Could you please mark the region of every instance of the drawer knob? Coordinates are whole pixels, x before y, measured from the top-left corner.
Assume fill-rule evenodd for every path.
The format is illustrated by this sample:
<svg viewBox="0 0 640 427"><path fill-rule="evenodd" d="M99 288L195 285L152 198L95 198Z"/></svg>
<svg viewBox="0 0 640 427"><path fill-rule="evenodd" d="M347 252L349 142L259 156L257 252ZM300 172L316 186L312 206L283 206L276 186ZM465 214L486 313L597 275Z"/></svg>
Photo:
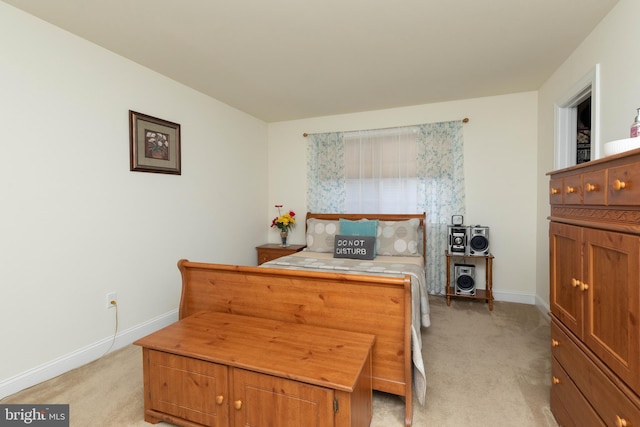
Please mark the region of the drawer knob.
<svg viewBox="0 0 640 427"><path fill-rule="evenodd" d="M596 191L596 186L593 184L587 183L585 186L585 191L587 192Z"/></svg>
<svg viewBox="0 0 640 427"><path fill-rule="evenodd" d="M617 415L616 416L616 424L615 422L616 427L630 427L630 426L627 421L623 418L622 418Z"/></svg>
<svg viewBox="0 0 640 427"><path fill-rule="evenodd" d="M236 400L235 402L234 400L234 405L235 409L240 410L242 407L242 401L240 400Z"/></svg>
<svg viewBox="0 0 640 427"><path fill-rule="evenodd" d="M578 280L574 278L573 277L571 283L573 287L577 287L580 286L581 282Z"/></svg>
<svg viewBox="0 0 640 427"><path fill-rule="evenodd" d="M580 285L580 290L584 291L588 289L589 287L589 285L583 282L581 282Z"/></svg>
<svg viewBox="0 0 640 427"><path fill-rule="evenodd" d="M618 191L626 188L626 183L617 179L614 182L613 186L616 191Z"/></svg>
<svg viewBox="0 0 640 427"><path fill-rule="evenodd" d="M551 188L550 193L551 195L555 195L559 193L559 190L556 188Z"/></svg>
<svg viewBox="0 0 640 427"><path fill-rule="evenodd" d="M553 339L552 338L551 343L552 347L556 347L559 346L559 342L557 340Z"/></svg>
<svg viewBox="0 0 640 427"><path fill-rule="evenodd" d="M568 194L573 193L575 193L575 188L571 186L567 186L566 191Z"/></svg>
<svg viewBox="0 0 640 427"><path fill-rule="evenodd" d="M216 396L216 402L219 406L220 405L224 402L224 397L223 395L220 395Z"/></svg>
<svg viewBox="0 0 640 427"><path fill-rule="evenodd" d="M558 384L560 383L560 379L554 376L552 378L552 383L554 384Z"/></svg>

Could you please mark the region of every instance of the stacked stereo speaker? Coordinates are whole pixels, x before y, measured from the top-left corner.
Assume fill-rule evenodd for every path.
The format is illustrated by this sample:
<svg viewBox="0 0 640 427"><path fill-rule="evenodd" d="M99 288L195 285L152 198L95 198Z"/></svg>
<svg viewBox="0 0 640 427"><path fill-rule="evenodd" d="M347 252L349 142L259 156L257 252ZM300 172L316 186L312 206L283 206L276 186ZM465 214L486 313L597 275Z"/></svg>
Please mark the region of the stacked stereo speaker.
<svg viewBox="0 0 640 427"><path fill-rule="evenodd" d="M489 227L478 225L468 226L462 225L462 217L458 216L459 224L452 220L453 224L448 226L448 251L450 255L462 257L486 256L490 256L489 237ZM475 264L454 264L454 286L456 295L466 295L475 296L476 292L475 269Z"/></svg>
<svg viewBox="0 0 640 427"><path fill-rule="evenodd" d="M473 226L455 225L448 225L448 251L451 255L466 256L487 256L490 254L489 239L489 227L477 225Z"/></svg>
<svg viewBox="0 0 640 427"><path fill-rule="evenodd" d="M455 283L454 283L456 295L468 295L475 296L476 291L475 274L475 266L468 264L454 264L454 271Z"/></svg>

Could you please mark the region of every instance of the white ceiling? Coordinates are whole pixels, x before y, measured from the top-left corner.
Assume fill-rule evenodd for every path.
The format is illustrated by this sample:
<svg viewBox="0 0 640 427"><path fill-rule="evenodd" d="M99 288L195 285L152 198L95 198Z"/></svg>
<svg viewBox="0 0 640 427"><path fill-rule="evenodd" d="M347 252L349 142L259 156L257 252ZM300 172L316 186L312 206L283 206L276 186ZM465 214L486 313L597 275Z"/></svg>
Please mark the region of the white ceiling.
<svg viewBox="0 0 640 427"><path fill-rule="evenodd" d="M14 6L267 122L272 122L537 90L619 0L228 0L2 0Z"/></svg>

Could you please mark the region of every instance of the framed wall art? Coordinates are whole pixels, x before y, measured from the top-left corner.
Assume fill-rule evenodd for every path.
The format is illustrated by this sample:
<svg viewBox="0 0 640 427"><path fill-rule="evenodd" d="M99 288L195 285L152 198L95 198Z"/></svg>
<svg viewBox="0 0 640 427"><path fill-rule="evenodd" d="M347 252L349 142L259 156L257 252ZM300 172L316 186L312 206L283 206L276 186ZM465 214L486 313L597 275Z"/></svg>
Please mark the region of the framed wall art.
<svg viewBox="0 0 640 427"><path fill-rule="evenodd" d="M137 171L181 175L181 155L180 124L174 123L130 110L129 114L130 134L130 171Z"/></svg>

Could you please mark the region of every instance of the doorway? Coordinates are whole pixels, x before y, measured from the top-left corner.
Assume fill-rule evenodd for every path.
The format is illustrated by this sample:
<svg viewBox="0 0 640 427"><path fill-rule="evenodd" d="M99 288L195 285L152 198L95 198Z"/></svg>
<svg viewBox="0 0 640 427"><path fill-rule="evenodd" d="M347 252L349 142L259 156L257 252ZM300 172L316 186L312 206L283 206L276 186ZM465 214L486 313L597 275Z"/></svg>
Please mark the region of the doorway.
<svg viewBox="0 0 640 427"><path fill-rule="evenodd" d="M554 165L557 170L600 158L599 135L598 129L599 119L599 63L594 68L575 84L573 88L555 105L555 154Z"/></svg>
<svg viewBox="0 0 640 427"><path fill-rule="evenodd" d="M576 136L576 164L579 164L587 162L591 160L591 96L589 97L577 105Z"/></svg>

